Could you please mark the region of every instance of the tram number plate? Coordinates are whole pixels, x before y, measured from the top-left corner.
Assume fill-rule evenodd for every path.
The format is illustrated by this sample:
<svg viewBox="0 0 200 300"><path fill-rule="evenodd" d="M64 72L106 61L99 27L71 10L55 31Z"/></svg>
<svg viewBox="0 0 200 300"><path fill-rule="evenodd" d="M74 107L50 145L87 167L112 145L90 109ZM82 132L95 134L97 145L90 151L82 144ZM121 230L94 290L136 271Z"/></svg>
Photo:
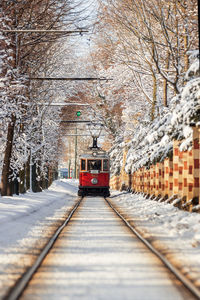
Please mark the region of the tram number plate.
<svg viewBox="0 0 200 300"><path fill-rule="evenodd" d="M91 174L98 174L100 172L97 170L91 170Z"/></svg>

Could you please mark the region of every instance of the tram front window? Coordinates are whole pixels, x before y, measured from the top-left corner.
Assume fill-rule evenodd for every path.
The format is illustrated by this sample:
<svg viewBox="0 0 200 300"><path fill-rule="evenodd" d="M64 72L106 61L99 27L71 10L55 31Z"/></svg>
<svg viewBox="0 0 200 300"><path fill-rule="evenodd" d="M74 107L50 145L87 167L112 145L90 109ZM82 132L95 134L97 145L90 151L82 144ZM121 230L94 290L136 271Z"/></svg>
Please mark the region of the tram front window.
<svg viewBox="0 0 200 300"><path fill-rule="evenodd" d="M101 160L88 160L88 171L93 170L97 170L101 171Z"/></svg>

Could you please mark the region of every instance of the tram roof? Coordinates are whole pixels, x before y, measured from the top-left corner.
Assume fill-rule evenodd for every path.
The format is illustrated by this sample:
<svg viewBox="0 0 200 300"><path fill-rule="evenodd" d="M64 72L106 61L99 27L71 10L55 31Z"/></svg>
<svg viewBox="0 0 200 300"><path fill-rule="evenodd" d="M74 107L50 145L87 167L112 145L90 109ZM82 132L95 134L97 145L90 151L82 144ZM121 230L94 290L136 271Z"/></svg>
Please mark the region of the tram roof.
<svg viewBox="0 0 200 300"><path fill-rule="evenodd" d="M92 150L87 150L89 151L85 153L80 155L80 158L89 159L89 158L92 159L98 158L99 159L106 159L104 158L108 159L109 157L107 153L103 150L101 150L97 149L99 150L94 149L96 150L90 149Z"/></svg>

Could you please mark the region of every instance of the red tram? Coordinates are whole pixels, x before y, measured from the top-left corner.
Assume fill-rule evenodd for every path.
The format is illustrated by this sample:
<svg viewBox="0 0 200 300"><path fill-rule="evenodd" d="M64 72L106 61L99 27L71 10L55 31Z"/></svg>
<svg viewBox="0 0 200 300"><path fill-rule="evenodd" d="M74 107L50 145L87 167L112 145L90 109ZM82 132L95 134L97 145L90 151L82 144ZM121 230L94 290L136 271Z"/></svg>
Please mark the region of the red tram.
<svg viewBox="0 0 200 300"><path fill-rule="evenodd" d="M97 147L91 148L87 153L80 156L79 177L79 185L78 196L84 196L92 194L98 195L102 195L106 197L110 196L109 187L109 179L110 175L109 168L109 158L105 151Z"/></svg>

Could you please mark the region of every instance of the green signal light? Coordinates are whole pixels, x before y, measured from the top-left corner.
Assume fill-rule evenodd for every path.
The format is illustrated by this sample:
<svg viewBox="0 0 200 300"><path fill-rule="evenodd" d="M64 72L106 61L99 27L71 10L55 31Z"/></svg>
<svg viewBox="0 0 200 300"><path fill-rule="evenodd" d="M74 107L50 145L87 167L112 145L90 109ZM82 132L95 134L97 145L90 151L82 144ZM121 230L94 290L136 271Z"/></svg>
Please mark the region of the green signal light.
<svg viewBox="0 0 200 300"><path fill-rule="evenodd" d="M76 112L77 117L81 116L81 112L79 111Z"/></svg>

